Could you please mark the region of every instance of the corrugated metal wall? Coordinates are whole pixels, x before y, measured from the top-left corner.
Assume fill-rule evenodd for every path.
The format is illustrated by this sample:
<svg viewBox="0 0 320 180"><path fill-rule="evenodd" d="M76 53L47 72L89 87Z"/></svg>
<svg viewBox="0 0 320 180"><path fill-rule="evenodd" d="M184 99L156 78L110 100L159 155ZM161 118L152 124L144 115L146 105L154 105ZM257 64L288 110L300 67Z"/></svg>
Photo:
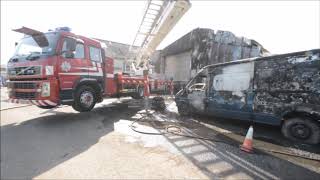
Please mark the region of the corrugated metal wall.
<svg viewBox="0 0 320 180"><path fill-rule="evenodd" d="M165 61L167 69L166 67L166 69L165 78L168 79L174 78L175 81L187 81L190 79L191 75L190 68L191 70L191 51L187 51L187 52L180 53L175 55L167 56Z"/></svg>

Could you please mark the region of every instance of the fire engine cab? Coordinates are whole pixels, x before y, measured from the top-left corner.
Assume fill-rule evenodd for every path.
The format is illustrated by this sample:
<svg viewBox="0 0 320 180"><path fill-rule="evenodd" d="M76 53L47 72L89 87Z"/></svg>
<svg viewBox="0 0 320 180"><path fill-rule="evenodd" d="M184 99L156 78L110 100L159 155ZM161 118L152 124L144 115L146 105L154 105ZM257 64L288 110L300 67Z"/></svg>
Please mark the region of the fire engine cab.
<svg viewBox="0 0 320 180"><path fill-rule="evenodd" d="M9 79L8 84L10 101L16 103L31 103L42 108L52 108L61 104L72 105L75 110L80 111L89 111L94 107L95 103L103 101L103 97L110 97L131 96L134 98L142 98L146 92L145 88L147 85L149 90L166 92L170 89L171 81L163 81L156 79L150 79L146 76L132 76L120 74L114 74L113 59L104 56L104 48L100 42L83 36L80 36L70 32L70 28L65 27L44 33L28 28L25 27L13 30L25 34L25 36L17 45L15 53L8 63L8 73Z"/></svg>

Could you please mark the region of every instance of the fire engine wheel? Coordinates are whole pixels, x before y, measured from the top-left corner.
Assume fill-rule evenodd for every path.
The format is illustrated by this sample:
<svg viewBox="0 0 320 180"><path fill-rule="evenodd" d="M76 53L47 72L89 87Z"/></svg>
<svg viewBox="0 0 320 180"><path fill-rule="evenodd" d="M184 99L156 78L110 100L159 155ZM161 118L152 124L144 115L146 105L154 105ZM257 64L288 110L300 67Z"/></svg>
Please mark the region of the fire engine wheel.
<svg viewBox="0 0 320 180"><path fill-rule="evenodd" d="M282 126L282 133L285 137L294 141L298 141L304 143L312 144L316 144L320 143L320 126L316 122L306 118L297 117L295 118L287 119Z"/></svg>
<svg viewBox="0 0 320 180"><path fill-rule="evenodd" d="M132 97L132 98L137 99L142 99L144 96L144 87L143 86L139 86L137 87L137 91Z"/></svg>
<svg viewBox="0 0 320 180"><path fill-rule="evenodd" d="M80 89L79 87L75 93L75 97L73 105L73 107L76 111L83 112L89 111L93 108L96 103L96 96L94 89L89 86L81 86Z"/></svg>

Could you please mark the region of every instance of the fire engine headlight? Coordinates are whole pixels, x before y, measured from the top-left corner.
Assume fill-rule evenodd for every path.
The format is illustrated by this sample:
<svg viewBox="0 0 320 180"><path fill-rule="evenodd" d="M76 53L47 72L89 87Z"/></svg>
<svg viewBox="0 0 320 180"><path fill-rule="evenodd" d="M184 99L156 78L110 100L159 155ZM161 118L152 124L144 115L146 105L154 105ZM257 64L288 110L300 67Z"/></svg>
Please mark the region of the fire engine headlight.
<svg viewBox="0 0 320 180"><path fill-rule="evenodd" d="M42 97L46 97L50 96L50 82L44 82L43 84L42 82L42 86L41 95Z"/></svg>
<svg viewBox="0 0 320 180"><path fill-rule="evenodd" d="M45 66L45 69L46 75L53 75L54 73L54 71L53 66Z"/></svg>

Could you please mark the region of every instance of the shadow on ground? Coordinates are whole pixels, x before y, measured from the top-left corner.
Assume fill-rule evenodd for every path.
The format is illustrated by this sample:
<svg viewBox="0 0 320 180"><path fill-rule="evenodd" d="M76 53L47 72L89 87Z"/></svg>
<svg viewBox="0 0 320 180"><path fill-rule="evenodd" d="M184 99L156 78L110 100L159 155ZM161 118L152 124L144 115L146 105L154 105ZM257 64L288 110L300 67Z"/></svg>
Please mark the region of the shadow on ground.
<svg viewBox="0 0 320 180"><path fill-rule="evenodd" d="M70 113L58 112L54 109L47 110L46 112L55 113L55 115L50 115L29 120L19 124L12 124L1 126L1 179L29 179L37 176L65 161L76 156L85 151L98 142L99 138L113 131L115 122L121 119L126 119L128 120L140 110L139 108L128 108L126 104L114 104L105 107L95 108L92 112L84 113Z"/></svg>
<svg viewBox="0 0 320 180"><path fill-rule="evenodd" d="M1 178L20 179L26 179L33 178L70 159L85 151L98 142L100 138L114 130L113 124L121 119L134 120L130 118L142 109L138 107L128 108L128 104L124 103L114 104L96 108L92 112L84 113L69 113L59 112L54 109L48 110L45 113L55 113L55 114L26 121L20 124L12 124L1 126ZM233 146L239 143L216 131L198 123L193 120L184 120L181 124L183 132L188 135L199 136L204 136L228 142L228 144L184 137L169 134L163 135L177 150L210 178L220 178L245 179L249 178L258 179L319 179L319 174L301 166L292 163L284 159L260 152L256 154L246 154ZM236 132L245 132L249 124L243 124L239 126L234 126L232 122L226 126L226 121L222 120L220 122L212 121L216 126ZM169 113L162 116L168 119L175 119L178 115ZM205 118L195 119L205 122Z"/></svg>

